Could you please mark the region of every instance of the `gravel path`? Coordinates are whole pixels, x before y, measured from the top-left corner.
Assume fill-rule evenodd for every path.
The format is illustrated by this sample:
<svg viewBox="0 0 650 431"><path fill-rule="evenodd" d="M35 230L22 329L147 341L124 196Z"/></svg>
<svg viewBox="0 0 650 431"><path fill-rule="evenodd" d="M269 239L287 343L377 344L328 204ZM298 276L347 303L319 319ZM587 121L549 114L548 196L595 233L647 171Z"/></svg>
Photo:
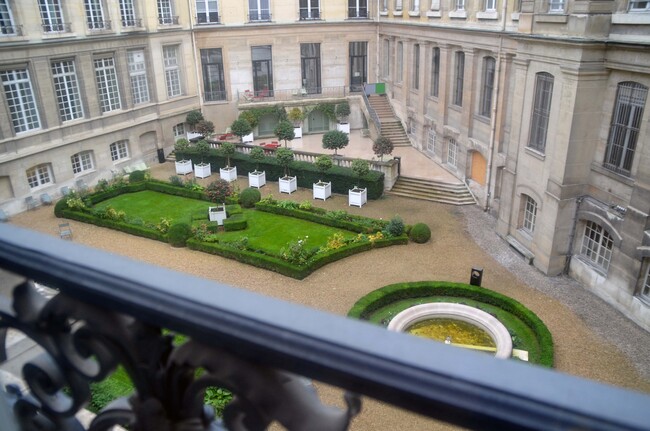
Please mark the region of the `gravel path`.
<svg viewBox="0 0 650 431"><path fill-rule="evenodd" d="M296 280L230 260L185 249L172 248L166 244L72 221L75 242L155 264L334 313L343 316L362 295L388 284L406 281L435 280L468 282L471 267L484 267L483 286L514 298L532 310L546 323L554 337L556 367L559 371L623 387L650 393L650 335L575 282L565 277L546 277L517 257L494 232L494 219L476 207L455 207L391 196L370 202L362 208L347 207L347 196L335 195L326 202L312 201L316 205L331 209L346 209L353 213L387 219L399 213L406 223L425 222L432 228L432 239L427 244L389 247L361 254L326 266L303 280ZM452 428L371 400L365 402L361 415L355 420L353 429L363 430L396 429L421 430ZM59 220L55 218L51 206L14 216L11 223L57 236ZM340 405L341 392L321 385L319 389L325 402ZM155 177L166 179L172 174L173 164L167 163L152 168ZM297 201L312 200L311 190L300 189L289 198ZM263 195L270 193L280 199L276 183L272 182L262 189ZM242 189L248 184L241 176L237 183Z"/></svg>

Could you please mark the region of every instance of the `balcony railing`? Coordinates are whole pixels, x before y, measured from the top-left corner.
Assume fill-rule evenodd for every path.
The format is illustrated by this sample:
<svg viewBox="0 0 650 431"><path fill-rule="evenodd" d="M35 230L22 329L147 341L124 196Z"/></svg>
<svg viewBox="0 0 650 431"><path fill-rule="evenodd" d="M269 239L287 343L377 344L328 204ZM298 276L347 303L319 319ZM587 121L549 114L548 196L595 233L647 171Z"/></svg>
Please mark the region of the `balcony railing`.
<svg viewBox="0 0 650 431"><path fill-rule="evenodd" d="M22 36L23 34L22 29L22 25L4 25L0 26L0 35L15 36Z"/></svg>
<svg viewBox="0 0 650 431"><path fill-rule="evenodd" d="M42 26L44 33L69 33L71 32L71 28L70 23L51 23L47 24L46 23L42 24Z"/></svg>
<svg viewBox="0 0 650 431"><path fill-rule="evenodd" d="M142 27L142 19L138 18L133 18L135 19L121 19L122 27L134 27L138 28Z"/></svg>
<svg viewBox="0 0 650 431"><path fill-rule="evenodd" d="M158 21L160 25L178 25L179 23L179 17L177 16L158 16Z"/></svg>
<svg viewBox="0 0 650 431"><path fill-rule="evenodd" d="M299 12L300 20L318 20L321 18L319 9L316 9L300 8Z"/></svg>
<svg viewBox="0 0 650 431"><path fill-rule="evenodd" d="M22 429L84 429L73 416L89 400L90 382L101 380L121 364L135 385L134 395L109 406L96 417L91 427L106 429L112 424L130 424L133 429L218 429L209 410L202 406L205 386L226 385L238 398L224 413L226 429L264 429L274 419L290 430L344 430L360 407L359 393L424 415L469 428L509 430L533 429L646 430L650 421L650 397L525 364L455 348L364 323L142 263L2 223L0 227L0 267L19 278L2 274L3 289L13 297L0 301L0 327L18 329L43 348L43 352L22 366L29 395L10 387L8 392L0 391L0 402L13 403L13 410L2 404L0 412L14 414ZM322 406L315 393L297 374L346 389L346 410ZM40 294L33 281L57 289L59 293L49 299ZM188 341L177 346L166 330L186 335ZM17 427L3 415L3 430L14 431Z"/></svg>
<svg viewBox="0 0 650 431"><path fill-rule="evenodd" d="M362 7L358 8L354 7L349 7L348 12L348 18L353 19L367 19L368 17L368 9Z"/></svg>
<svg viewBox="0 0 650 431"><path fill-rule="evenodd" d="M110 30L111 28L111 21L87 21L87 28L90 30Z"/></svg>
<svg viewBox="0 0 650 431"><path fill-rule="evenodd" d="M289 101L330 98L342 98L347 96L347 90L345 86L338 86L336 87L311 87L283 90L267 90L253 91L247 90L238 92L238 103L274 102Z"/></svg>
<svg viewBox="0 0 650 431"><path fill-rule="evenodd" d="M271 21L272 18L270 10L260 10L256 11L253 10L249 11L248 19L249 17L249 22L266 22Z"/></svg>
<svg viewBox="0 0 650 431"><path fill-rule="evenodd" d="M211 12L209 13L198 13L196 17L196 20L197 24L218 24L219 22L219 16L218 12Z"/></svg>
<svg viewBox="0 0 650 431"><path fill-rule="evenodd" d="M227 92L225 91L208 91L204 92L204 97L205 101L225 101L227 98Z"/></svg>

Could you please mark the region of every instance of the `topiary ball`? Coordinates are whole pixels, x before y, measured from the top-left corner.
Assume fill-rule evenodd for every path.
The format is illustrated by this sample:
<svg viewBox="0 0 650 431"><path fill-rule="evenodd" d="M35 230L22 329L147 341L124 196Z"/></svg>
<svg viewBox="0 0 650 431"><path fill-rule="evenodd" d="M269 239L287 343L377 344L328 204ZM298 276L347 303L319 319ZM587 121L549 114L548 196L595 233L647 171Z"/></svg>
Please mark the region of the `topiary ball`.
<svg viewBox="0 0 650 431"><path fill-rule="evenodd" d="M247 208L253 208L257 202L261 201L261 194L258 189L249 187L245 189L241 192L239 201L242 207Z"/></svg>
<svg viewBox="0 0 650 431"><path fill-rule="evenodd" d="M172 225L167 233L167 239L170 245L174 247L185 247L187 240L192 236L192 231L190 225L186 223L177 223Z"/></svg>
<svg viewBox="0 0 650 431"><path fill-rule="evenodd" d="M137 170L132 172L129 174L129 182L132 183L140 182L145 180L145 175L146 175L145 171L141 170Z"/></svg>
<svg viewBox="0 0 650 431"><path fill-rule="evenodd" d="M428 225L422 223L418 223L413 225L409 233L409 237L413 242L418 243L426 243L431 237L431 231Z"/></svg>

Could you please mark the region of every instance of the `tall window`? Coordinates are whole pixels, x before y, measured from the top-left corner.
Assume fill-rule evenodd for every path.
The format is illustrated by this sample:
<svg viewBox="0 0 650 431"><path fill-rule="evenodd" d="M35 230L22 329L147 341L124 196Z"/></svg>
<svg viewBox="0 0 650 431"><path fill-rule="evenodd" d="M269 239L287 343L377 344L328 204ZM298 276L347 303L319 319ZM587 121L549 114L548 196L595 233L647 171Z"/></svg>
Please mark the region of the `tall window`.
<svg viewBox="0 0 650 431"><path fill-rule="evenodd" d="M41 128L39 116L34 95L32 88L28 70L26 69L16 69L14 70L6 70L0 72L0 77L3 83L4 91L13 127L15 133L19 133Z"/></svg>
<svg viewBox="0 0 650 431"><path fill-rule="evenodd" d="M367 0L348 0L348 18L368 18L368 13Z"/></svg>
<svg viewBox="0 0 650 431"><path fill-rule="evenodd" d="M5 35L12 35L19 34L18 28L14 25L13 15L8 2L10 0L0 0L0 34Z"/></svg>
<svg viewBox="0 0 650 431"><path fill-rule="evenodd" d="M625 174L629 174L631 169L643 114L648 88L635 82L623 82L618 84L616 100L612 117L604 164L606 168Z"/></svg>
<svg viewBox="0 0 650 431"><path fill-rule="evenodd" d="M638 12L639 11L650 11L650 1L646 0L630 0L629 5L629 10Z"/></svg>
<svg viewBox="0 0 650 431"><path fill-rule="evenodd" d="M299 11L301 20L312 19L320 19L320 0L300 0Z"/></svg>
<svg viewBox="0 0 650 431"><path fill-rule="evenodd" d="M432 50L431 80L430 95L434 97L438 97L439 93L439 87L440 65L440 50L438 47L434 47Z"/></svg>
<svg viewBox="0 0 650 431"><path fill-rule="evenodd" d="M160 24L166 25L171 24L177 24L178 22L177 17L175 17L172 5L172 0L157 0L158 19Z"/></svg>
<svg viewBox="0 0 650 431"><path fill-rule="evenodd" d="M534 199L527 195L522 195L523 201L523 215L522 228L529 233L533 234L535 227L537 211L537 203Z"/></svg>
<svg viewBox="0 0 650 431"><path fill-rule="evenodd" d="M226 100L224 73L222 52L222 48L215 48L211 49L200 49L203 78L204 92L206 101L213 101Z"/></svg>
<svg viewBox="0 0 650 431"><path fill-rule="evenodd" d="M403 45L402 41L397 43L396 64L396 81L397 83L401 83L403 79Z"/></svg>
<svg viewBox="0 0 650 431"><path fill-rule="evenodd" d="M434 128L430 127L427 134L427 151L431 153L431 154L435 153L436 137L436 132Z"/></svg>
<svg viewBox="0 0 650 431"><path fill-rule="evenodd" d="M182 94L181 88L180 73L178 54L178 46L165 46L163 49L163 54L165 74L167 93L168 97L175 97Z"/></svg>
<svg viewBox="0 0 650 431"><path fill-rule="evenodd" d="M448 142L447 161L448 164L454 167L457 167L458 145L454 138L450 138Z"/></svg>
<svg viewBox="0 0 650 431"><path fill-rule="evenodd" d="M94 167L92 153L92 151L84 151L71 156L71 160L74 174L79 174L86 171L92 170Z"/></svg>
<svg viewBox="0 0 650 431"><path fill-rule="evenodd" d="M117 78L115 64L113 58L102 58L100 59L95 59L94 62L96 82L99 94L100 107L102 112L106 112L121 109L121 101Z"/></svg>
<svg viewBox="0 0 650 431"><path fill-rule="evenodd" d="M390 0L381 0L380 5L380 11L383 12L387 12L388 8L388 1Z"/></svg>
<svg viewBox="0 0 650 431"><path fill-rule="evenodd" d="M146 66L145 55L144 50L132 50L127 52L129 75L134 106L136 104L149 102L150 98L149 93Z"/></svg>
<svg viewBox="0 0 650 431"><path fill-rule="evenodd" d="M419 0L411 0L411 12L419 12L420 8L420 4Z"/></svg>
<svg viewBox="0 0 650 431"><path fill-rule="evenodd" d="M420 74L420 45L415 43L413 50L413 57L412 88L416 90L420 89L419 88Z"/></svg>
<svg viewBox="0 0 650 431"><path fill-rule="evenodd" d="M174 126L173 127L173 133L175 142L178 139L182 138L186 138L186 134L185 125L184 123L180 123Z"/></svg>
<svg viewBox="0 0 650 431"><path fill-rule="evenodd" d="M551 102L554 78L551 74L541 72L536 74L536 79L530 135L528 146L540 152L544 152L546 143L548 124L550 113Z"/></svg>
<svg viewBox="0 0 650 431"><path fill-rule="evenodd" d="M350 79L350 91L363 91L363 86L366 81L367 83L367 42L350 42L349 45Z"/></svg>
<svg viewBox="0 0 650 431"><path fill-rule="evenodd" d="M465 0L456 0L455 2L455 6L457 11L464 11L465 9Z"/></svg>
<svg viewBox="0 0 650 431"><path fill-rule="evenodd" d="M383 76L385 77L389 77L390 75L390 41L389 39L385 39L383 43Z"/></svg>
<svg viewBox="0 0 650 431"><path fill-rule="evenodd" d="M479 111L479 115L490 118L491 116L492 102L494 86L495 72L495 66L496 62L493 57L485 57L483 60L483 84L481 88L481 94Z"/></svg>
<svg viewBox="0 0 650 431"><path fill-rule="evenodd" d="M588 220L585 225L584 234L580 254L602 270L607 271L611 258L613 245L613 241L611 236L603 227L596 223Z"/></svg>
<svg viewBox="0 0 650 431"><path fill-rule="evenodd" d="M101 2L101 0L85 0L86 21L87 23L88 29L92 30L97 29L103 29L107 27L106 23L104 19L104 14Z"/></svg>
<svg viewBox="0 0 650 431"><path fill-rule="evenodd" d="M464 67L465 57L464 52L460 51L456 52L455 73L455 78L454 93L453 104L457 106L462 106L463 98L464 74Z"/></svg>
<svg viewBox="0 0 650 431"><path fill-rule="evenodd" d="M253 80L255 97L256 96L260 97L273 96L273 79L272 56L272 49L270 45L265 46L257 46L251 48L253 69Z"/></svg>
<svg viewBox="0 0 650 431"><path fill-rule="evenodd" d="M485 0L485 11L489 12L493 12L496 11L496 0Z"/></svg>
<svg viewBox="0 0 650 431"><path fill-rule="evenodd" d="M403 7L403 1L401 0L395 0L395 11L402 11Z"/></svg>
<svg viewBox="0 0 650 431"><path fill-rule="evenodd" d="M48 184L53 183L53 178L51 165L49 163L35 166L27 170L26 174L29 186L32 189Z"/></svg>
<svg viewBox="0 0 650 431"><path fill-rule="evenodd" d="M270 7L270 0L249 0L249 21L267 21L271 20Z"/></svg>
<svg viewBox="0 0 650 431"><path fill-rule="evenodd" d="M554 13L560 13L564 12L564 0L549 0L549 12Z"/></svg>
<svg viewBox="0 0 650 431"><path fill-rule="evenodd" d="M135 12L135 8L132 0L119 0L120 14L121 22L123 27L140 27L140 21L137 17Z"/></svg>
<svg viewBox="0 0 650 431"><path fill-rule="evenodd" d="M316 43L300 44L301 54L301 64L302 86L308 94L321 94L321 73L320 50L320 44Z"/></svg>
<svg viewBox="0 0 650 431"><path fill-rule="evenodd" d="M62 122L82 118L84 117L74 60L60 60L52 62L51 66L54 85L59 111L59 115Z"/></svg>
<svg viewBox="0 0 650 431"><path fill-rule="evenodd" d="M63 13L60 0L39 0L39 9L41 16L43 28L44 32L65 32L66 30Z"/></svg>
<svg viewBox="0 0 650 431"><path fill-rule="evenodd" d="M218 4L217 0L196 0L197 20L198 23L219 23Z"/></svg>
<svg viewBox="0 0 650 431"><path fill-rule="evenodd" d="M128 144L128 140L121 140L110 144L110 149L111 157L112 161L118 161L122 159L125 159L129 157Z"/></svg>

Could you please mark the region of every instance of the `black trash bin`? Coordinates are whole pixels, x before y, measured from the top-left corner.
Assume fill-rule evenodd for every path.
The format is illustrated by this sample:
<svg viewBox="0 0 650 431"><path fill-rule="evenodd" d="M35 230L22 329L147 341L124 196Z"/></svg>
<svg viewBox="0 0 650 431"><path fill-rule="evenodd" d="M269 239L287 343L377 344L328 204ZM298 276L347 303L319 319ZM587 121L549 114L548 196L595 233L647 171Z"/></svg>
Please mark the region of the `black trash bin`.
<svg viewBox="0 0 650 431"><path fill-rule="evenodd" d="M470 281L470 285L479 286L480 288L482 280L483 270L482 268L472 268L471 272Z"/></svg>
<svg viewBox="0 0 650 431"><path fill-rule="evenodd" d="M160 164L165 163L166 160L165 159L164 149L160 148L157 150L158 160Z"/></svg>

